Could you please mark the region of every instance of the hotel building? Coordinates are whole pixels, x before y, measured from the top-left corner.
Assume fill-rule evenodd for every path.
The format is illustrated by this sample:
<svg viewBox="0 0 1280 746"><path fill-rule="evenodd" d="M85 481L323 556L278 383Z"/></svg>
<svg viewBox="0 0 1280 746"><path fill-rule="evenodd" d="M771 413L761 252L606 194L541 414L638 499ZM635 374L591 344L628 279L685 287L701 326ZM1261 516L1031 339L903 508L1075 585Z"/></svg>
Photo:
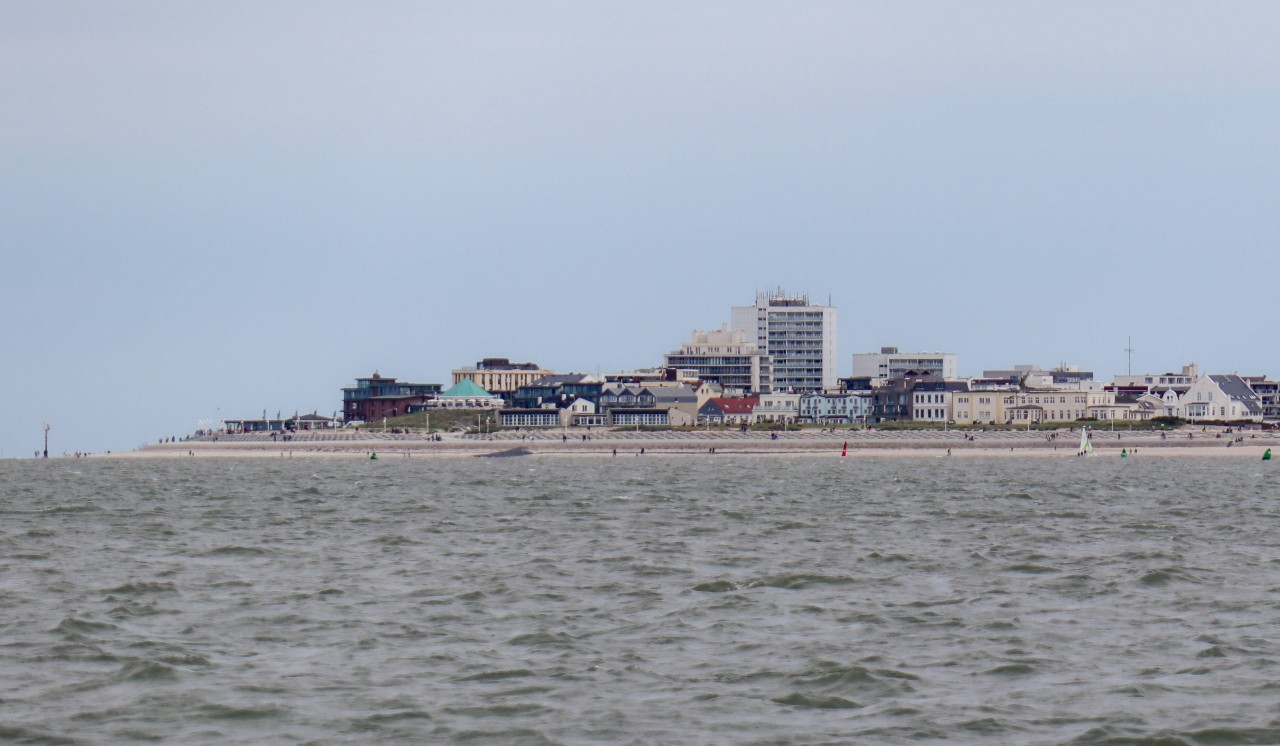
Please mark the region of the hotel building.
<svg viewBox="0 0 1280 746"><path fill-rule="evenodd" d="M705 331L695 330L690 341L681 346L677 352L667 353L664 357L664 367L695 371L700 380L716 382L723 388L737 389L745 393L769 393L772 389L771 359L759 350L753 338L748 339L746 332L729 330L726 323L719 330Z"/></svg>
<svg viewBox="0 0 1280 746"><path fill-rule="evenodd" d="M731 308L732 330L746 333L747 340L753 340L760 351L770 357L772 370L772 389L776 392L801 393L834 389L836 385L837 314L835 307L811 304L807 294L790 296L780 292L757 294L755 305Z"/></svg>
<svg viewBox="0 0 1280 746"><path fill-rule="evenodd" d="M497 395L510 402L520 387L529 385L547 376L554 375L553 371L543 369L533 363L512 363L506 358L484 358L473 367L452 370L452 381L455 386L465 380L471 381L489 393Z"/></svg>

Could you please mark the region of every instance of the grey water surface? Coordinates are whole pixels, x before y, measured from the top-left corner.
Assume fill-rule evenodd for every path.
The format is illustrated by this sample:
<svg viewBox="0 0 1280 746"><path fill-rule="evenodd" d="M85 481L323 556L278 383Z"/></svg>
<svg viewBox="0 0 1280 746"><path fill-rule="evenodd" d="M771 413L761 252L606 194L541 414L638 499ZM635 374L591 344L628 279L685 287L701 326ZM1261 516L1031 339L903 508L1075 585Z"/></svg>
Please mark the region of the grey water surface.
<svg viewBox="0 0 1280 746"><path fill-rule="evenodd" d="M1223 457L1047 458L946 458L930 453L917 458L674 457L330 460L0 461L0 743L769 743L1227 744L1280 742L1280 476L1272 463Z"/></svg>

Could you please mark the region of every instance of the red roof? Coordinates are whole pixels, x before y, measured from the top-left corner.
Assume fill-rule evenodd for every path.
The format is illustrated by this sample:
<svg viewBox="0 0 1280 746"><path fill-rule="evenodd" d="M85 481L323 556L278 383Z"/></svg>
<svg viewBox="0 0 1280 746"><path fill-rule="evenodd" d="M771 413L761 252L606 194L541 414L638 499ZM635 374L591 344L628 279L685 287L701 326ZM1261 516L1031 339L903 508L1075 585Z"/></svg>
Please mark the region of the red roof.
<svg viewBox="0 0 1280 746"><path fill-rule="evenodd" d="M710 401L714 402L724 415L736 414L752 414L754 408L759 402L759 397L738 397L736 398L712 398Z"/></svg>

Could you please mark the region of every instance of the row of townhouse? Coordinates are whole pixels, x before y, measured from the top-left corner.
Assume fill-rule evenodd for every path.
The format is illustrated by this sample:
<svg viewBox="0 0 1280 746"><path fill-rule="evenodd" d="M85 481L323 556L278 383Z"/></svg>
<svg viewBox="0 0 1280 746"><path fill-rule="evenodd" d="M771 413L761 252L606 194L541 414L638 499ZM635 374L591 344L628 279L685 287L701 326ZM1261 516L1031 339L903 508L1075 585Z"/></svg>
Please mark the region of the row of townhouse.
<svg viewBox="0 0 1280 746"><path fill-rule="evenodd" d="M961 424L1020 424L1045 421L1066 421L1089 417L1103 418L1102 408L1115 405L1114 393L1105 391L995 390L971 391L967 382L925 377L895 379L873 390L857 392L816 392L799 395L780 394L712 399L698 409L698 424L734 425L767 422L795 422L825 424L869 424L902 421Z"/></svg>
<svg viewBox="0 0 1280 746"><path fill-rule="evenodd" d="M1046 380L1039 380L1036 388L997 379L948 380L935 376L904 376L858 391L807 394L800 397L798 421L815 423L873 423L905 421L967 425L984 424L1028 425L1044 422L1068 422L1085 419L1108 420L1146 420L1162 416L1178 417L1189 420L1260 421L1280 418L1280 384L1259 377L1248 378L1232 375L1198 375L1181 393L1170 387L1132 392L1090 381L1068 380L1056 386Z"/></svg>
<svg viewBox="0 0 1280 746"><path fill-rule="evenodd" d="M497 409L500 425L517 427L568 426L673 426L693 424L699 404L723 391L718 385L691 381L685 371L658 369L598 377L581 374L555 374L530 363L510 364L503 358L488 358L473 368L454 371L456 384L443 392L440 384L410 384L377 374L357 379L355 386L343 388L345 422L373 421L436 408L470 408ZM495 392L480 387L472 373L483 373L487 379L503 388Z"/></svg>
<svg viewBox="0 0 1280 746"><path fill-rule="evenodd" d="M1069 389L1019 390L966 390L954 394L954 405L950 421L959 424L1032 424L1042 422L1065 422L1088 418L1105 419L1127 419L1113 416L1119 411L1112 409L1116 403L1114 392L1105 390Z"/></svg>
<svg viewBox="0 0 1280 746"><path fill-rule="evenodd" d="M807 395L778 393L753 396L725 397L714 397L701 404L697 412L696 424L719 425L741 425L763 423L773 423L786 424L802 421L801 412L802 403Z"/></svg>
<svg viewBox="0 0 1280 746"><path fill-rule="evenodd" d="M1256 391L1242 376L1232 375L1200 375L1182 395L1173 389L1165 389L1163 393L1118 394L1117 387L1084 382L1051 388L979 387L966 382L921 380L911 385L910 410L901 392L905 385L886 387L889 391L873 396L873 421L885 421L894 415L899 419L960 424L1033 424L1043 422L1068 422L1084 419L1111 420L1147 420L1164 415L1195 421L1263 421L1267 413L1260 390L1271 393L1276 388L1271 382L1259 381ZM893 400L880 406L880 400Z"/></svg>
<svg viewBox="0 0 1280 746"><path fill-rule="evenodd" d="M605 383L582 376L561 376L544 378L518 390L513 397L514 406L499 409L499 425L506 427L607 426L612 427L649 426L680 426L693 424L700 398L709 398L716 390L711 387L694 388L684 383L655 382L647 384Z"/></svg>
<svg viewBox="0 0 1280 746"><path fill-rule="evenodd" d="M903 419L960 424L1033 424L1043 422L1067 422L1084 419L1111 420L1148 420L1154 417L1172 416L1194 421L1246 421L1261 422L1269 415L1265 398L1277 396L1277 385L1264 379L1249 380L1235 375L1199 375L1182 394L1168 387L1161 394L1150 390L1141 393L1121 392L1116 386L1103 386L1094 382L1078 382L1056 387L1033 388L992 385L979 386L970 382L912 379L891 382L880 390L871 394L873 422ZM906 392L910 389L909 408Z"/></svg>
<svg viewBox="0 0 1280 746"><path fill-rule="evenodd" d="M667 362L689 363L692 367L665 367L610 375L557 374L533 363L510 363L506 358L486 358L471 368L453 370L455 385L445 392L439 384L406 383L375 373L344 389L344 421L377 420L437 407L500 408L500 422L507 426L600 426L785 423L866 424L900 421L961 424L1028 424L1082 420L1143 420L1159 416L1176 416L1191 420L1280 421L1280 384L1260 376L1202 375L1193 363L1177 373L1117 377L1109 386L1092 380L1094 374L1065 366L1046 371L1032 365L984 372L983 377L959 380L944 374L954 370L954 356L948 353L900 355L895 348L886 348L877 356L867 355L866 375L840 379L840 388L802 392L769 392L767 360L758 359L740 333L723 327L717 332L697 332L680 357L669 355ZM909 364L926 368L885 379L882 372ZM712 357L742 353L747 362L731 370L726 359Z"/></svg>

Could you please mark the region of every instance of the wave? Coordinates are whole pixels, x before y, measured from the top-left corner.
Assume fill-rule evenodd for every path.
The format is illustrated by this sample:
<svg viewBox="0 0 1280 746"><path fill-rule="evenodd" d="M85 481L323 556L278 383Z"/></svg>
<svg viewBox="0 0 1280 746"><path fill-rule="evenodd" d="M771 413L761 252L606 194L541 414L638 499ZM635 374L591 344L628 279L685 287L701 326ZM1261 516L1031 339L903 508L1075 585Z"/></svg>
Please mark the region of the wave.
<svg viewBox="0 0 1280 746"><path fill-rule="evenodd" d="M26 727L20 725L0 723L0 742L8 744L20 744L28 746L76 746L89 742L65 736L58 735L42 729Z"/></svg>
<svg viewBox="0 0 1280 746"><path fill-rule="evenodd" d="M235 556L267 556L272 554L271 550L255 547L249 547L237 545L229 545L208 550L197 556L210 557Z"/></svg>
<svg viewBox="0 0 1280 746"><path fill-rule="evenodd" d="M1160 586L1172 583L1193 583L1198 584L1203 582L1185 569L1174 567L1169 567L1149 571L1143 574L1138 580L1139 584L1150 586Z"/></svg>
<svg viewBox="0 0 1280 746"><path fill-rule="evenodd" d="M745 584L746 588L768 587L795 590L808 588L818 585L845 585L857 582L855 578L842 575L832 575L801 573L765 577Z"/></svg>
<svg viewBox="0 0 1280 746"><path fill-rule="evenodd" d="M113 624L76 617L65 617L49 632L55 632L70 636L77 636L119 630L117 626Z"/></svg>
<svg viewBox="0 0 1280 746"><path fill-rule="evenodd" d="M158 582L136 581L113 587L105 591L108 596L123 595L144 595L160 593L173 593L177 591L176 585L170 582Z"/></svg>

